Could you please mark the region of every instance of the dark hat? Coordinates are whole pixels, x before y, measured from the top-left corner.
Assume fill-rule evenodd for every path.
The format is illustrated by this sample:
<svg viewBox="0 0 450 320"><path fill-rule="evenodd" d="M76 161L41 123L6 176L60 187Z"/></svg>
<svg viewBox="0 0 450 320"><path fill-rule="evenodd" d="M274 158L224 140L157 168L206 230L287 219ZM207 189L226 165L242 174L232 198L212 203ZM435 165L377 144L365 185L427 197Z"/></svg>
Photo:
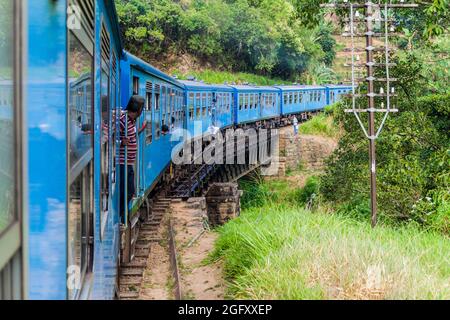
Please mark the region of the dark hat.
<svg viewBox="0 0 450 320"><path fill-rule="evenodd" d="M130 99L126 108L127 111L132 112L139 112L143 107L145 103L145 99L142 97L138 95L133 95Z"/></svg>

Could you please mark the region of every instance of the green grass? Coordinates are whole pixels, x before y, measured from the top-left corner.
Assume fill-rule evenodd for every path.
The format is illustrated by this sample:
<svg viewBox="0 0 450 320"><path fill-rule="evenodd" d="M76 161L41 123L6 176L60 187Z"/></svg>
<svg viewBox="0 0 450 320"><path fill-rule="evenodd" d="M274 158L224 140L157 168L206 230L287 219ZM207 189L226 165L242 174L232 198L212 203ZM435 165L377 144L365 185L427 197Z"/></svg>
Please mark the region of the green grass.
<svg viewBox="0 0 450 320"><path fill-rule="evenodd" d="M291 84L292 83L281 79L274 79L262 76L243 72L235 73L223 71L206 70L198 72L191 72L187 74L184 74L179 71L175 71L172 73L180 79L185 80L189 76L195 76L198 80L202 80L207 83L214 84L222 84L226 82L230 85L233 81L237 84L241 84L247 82L252 84L261 85Z"/></svg>
<svg viewBox="0 0 450 320"><path fill-rule="evenodd" d="M247 179L239 181L240 190L244 190L244 193L241 199L241 207L244 209L248 209L256 207L272 206L277 205L281 207L290 207L293 205L301 205L300 198L300 194L302 190L292 188L288 181L280 180L271 180L262 182L260 177L255 177L252 179Z"/></svg>
<svg viewBox="0 0 450 320"><path fill-rule="evenodd" d="M328 137L337 137L339 133L339 129L334 125L332 117L324 114L320 114L315 116L310 120L300 125L299 131L302 134L318 135Z"/></svg>
<svg viewBox="0 0 450 320"><path fill-rule="evenodd" d="M438 233L427 232L413 225L395 227L383 222L373 230L368 221L355 218L344 214L328 213L322 208L312 211L302 208L313 200L318 188L317 177L310 176L303 189L293 188L289 181L283 180L264 181L258 177L240 181L240 188L245 191L241 202L243 210L241 216L218 229L219 236L208 262L222 259L228 286L227 298L234 299L423 299L450 299L450 243L448 237Z"/></svg>
<svg viewBox="0 0 450 320"><path fill-rule="evenodd" d="M230 282L229 291L229 298L238 299L450 299L450 241L442 235L424 232L411 226L402 228L383 226L372 229L368 223L355 220L344 216L307 211L303 209L275 206L246 209L242 215L219 230L220 236L211 259L223 259L226 276Z"/></svg>

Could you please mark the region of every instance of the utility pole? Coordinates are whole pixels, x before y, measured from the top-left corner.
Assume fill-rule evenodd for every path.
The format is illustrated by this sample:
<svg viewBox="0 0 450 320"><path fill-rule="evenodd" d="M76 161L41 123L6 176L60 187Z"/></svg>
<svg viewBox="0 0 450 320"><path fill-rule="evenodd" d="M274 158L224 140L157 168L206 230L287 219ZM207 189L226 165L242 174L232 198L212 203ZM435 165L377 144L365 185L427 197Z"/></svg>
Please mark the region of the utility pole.
<svg viewBox="0 0 450 320"><path fill-rule="evenodd" d="M346 24L344 36L351 38L351 64L346 64L351 68L352 80L352 109L345 110L345 112L354 114L367 139L369 139L370 192L371 220L372 228L377 225L377 197L376 174L376 141L379 136L390 113L399 112L395 107L391 108L391 97L396 97L394 87L391 88L391 83L397 80L389 77L389 67L396 65L389 62L393 47L389 47L389 37L395 35L395 21L389 17L390 11L397 8L415 8L419 5L412 3L404 3L404 0L400 0L395 3L391 0L386 0L382 3L375 4L370 0L366 2L351 2L345 0L323 5L321 7L343 8L349 9L349 16L345 20ZM368 97L368 109L357 109L357 99L364 96ZM364 36L366 48L355 48L355 40ZM375 113L385 113L380 125L377 130L375 122ZM375 71L377 67L385 67L386 78L377 77ZM356 92L362 82L367 82L367 91L364 95ZM385 57L383 62L375 62L375 52L384 53ZM356 70L361 67L366 69L366 77L356 77ZM360 116L363 112L368 114L368 131L364 125ZM384 38L384 45L376 47L373 40L377 37ZM366 52L366 64L359 63L360 59L359 53ZM385 28L380 32L375 32L375 25L378 21ZM359 32L357 27L364 27L365 32ZM376 98L380 98L383 102L378 106ZM362 17L360 13L361 8L364 13ZM379 93L377 93L376 87L379 87ZM379 12L379 17L374 16Z"/></svg>

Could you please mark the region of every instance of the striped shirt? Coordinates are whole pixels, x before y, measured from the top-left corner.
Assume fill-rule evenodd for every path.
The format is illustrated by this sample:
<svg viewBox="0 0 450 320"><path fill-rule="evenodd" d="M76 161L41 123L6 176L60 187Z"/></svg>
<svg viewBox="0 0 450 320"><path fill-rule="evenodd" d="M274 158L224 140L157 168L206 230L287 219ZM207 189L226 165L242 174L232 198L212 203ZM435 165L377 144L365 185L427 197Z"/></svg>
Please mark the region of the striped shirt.
<svg viewBox="0 0 450 320"><path fill-rule="evenodd" d="M128 116L128 137L127 135L128 140L127 153L128 151L127 157L127 161L128 165L134 165L136 160L137 148L136 120L132 120ZM121 139L125 138L125 118L127 117L123 113L120 118L120 129ZM119 164L124 165L125 163L125 147L121 143L120 149Z"/></svg>

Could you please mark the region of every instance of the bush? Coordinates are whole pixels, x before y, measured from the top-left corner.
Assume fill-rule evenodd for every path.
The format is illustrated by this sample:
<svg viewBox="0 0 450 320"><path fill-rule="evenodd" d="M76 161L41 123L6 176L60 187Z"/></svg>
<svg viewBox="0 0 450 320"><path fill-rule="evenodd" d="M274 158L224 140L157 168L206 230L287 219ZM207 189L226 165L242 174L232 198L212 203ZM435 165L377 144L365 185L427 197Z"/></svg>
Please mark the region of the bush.
<svg viewBox="0 0 450 320"><path fill-rule="evenodd" d="M299 195L299 203L303 205L305 205L312 206L315 202L319 193L319 180L317 177L313 176L308 178L304 187L300 190Z"/></svg>

